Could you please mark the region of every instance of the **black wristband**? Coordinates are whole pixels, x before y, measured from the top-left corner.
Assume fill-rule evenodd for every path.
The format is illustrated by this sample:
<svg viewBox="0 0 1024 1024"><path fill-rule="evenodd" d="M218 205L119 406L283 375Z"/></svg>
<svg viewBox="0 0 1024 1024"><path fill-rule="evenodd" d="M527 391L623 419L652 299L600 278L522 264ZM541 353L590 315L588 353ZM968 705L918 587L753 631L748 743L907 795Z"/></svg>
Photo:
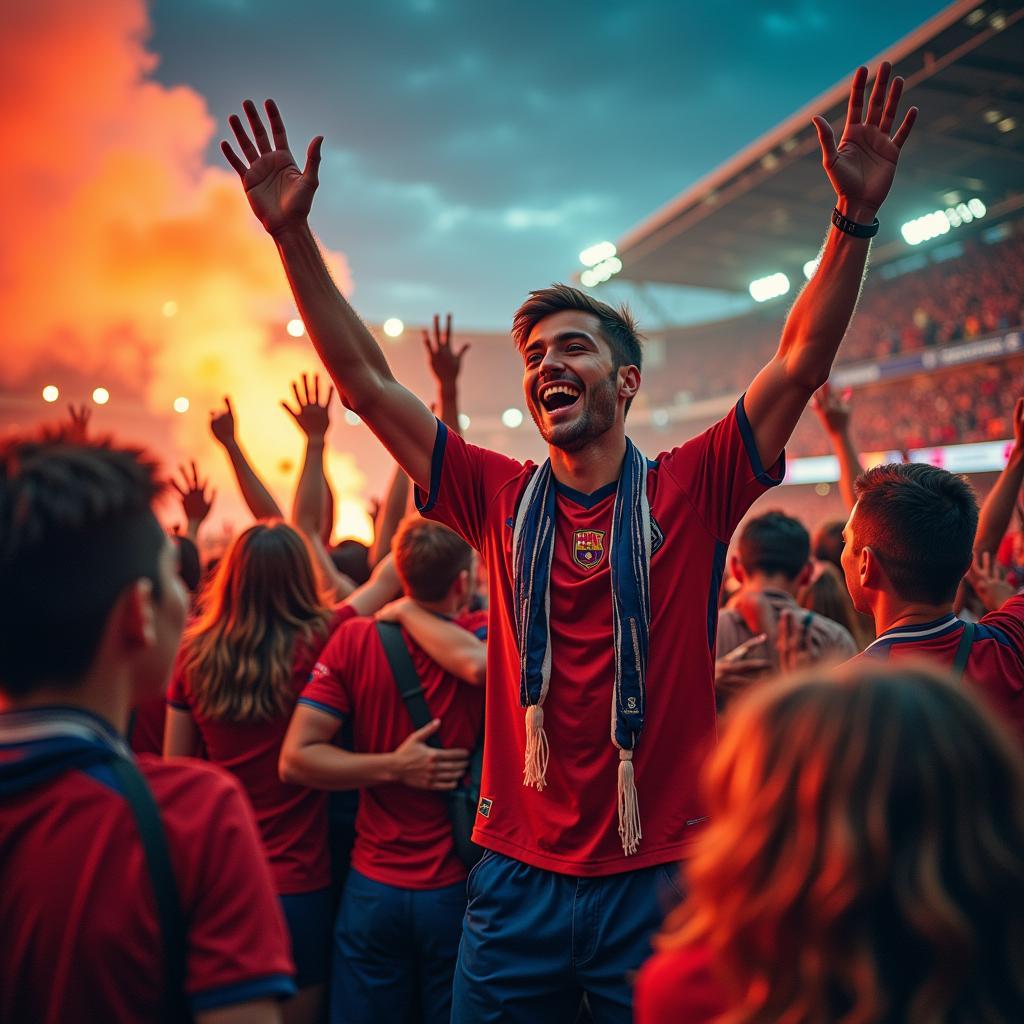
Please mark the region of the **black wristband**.
<svg viewBox="0 0 1024 1024"><path fill-rule="evenodd" d="M861 224L847 218L839 212L838 208L834 208L832 218L833 225L841 231L854 237L863 238L870 238L876 235L879 229L879 222L877 216L870 225Z"/></svg>

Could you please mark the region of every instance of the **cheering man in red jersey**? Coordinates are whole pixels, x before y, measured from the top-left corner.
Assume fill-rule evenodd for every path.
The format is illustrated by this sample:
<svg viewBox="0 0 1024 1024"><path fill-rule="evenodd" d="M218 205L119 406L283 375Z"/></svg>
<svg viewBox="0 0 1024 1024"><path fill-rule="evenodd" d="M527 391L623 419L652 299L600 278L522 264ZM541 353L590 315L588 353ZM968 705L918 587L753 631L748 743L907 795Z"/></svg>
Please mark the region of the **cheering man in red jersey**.
<svg viewBox="0 0 1024 1024"><path fill-rule="evenodd" d="M859 294L877 211L888 194L916 109L891 134L903 85L883 62L865 110L866 68L853 78L846 127L838 146L825 119L815 118L825 168L838 196L817 272L792 307L777 352L725 419L679 447L648 461L627 438L623 422L641 383L641 348L631 317L565 285L532 293L515 315L512 329L523 360L525 399L550 452L544 465L524 464L469 444L436 420L424 404L394 378L378 345L333 283L307 222L318 180L322 138L312 140L301 173L291 155L281 115L272 100L265 104L270 136L253 102L243 104L251 135L236 115L229 120L243 156L222 144L256 214L276 242L304 322L339 390L418 485L421 511L456 530L483 554L491 592L484 771L475 838L488 851L473 873L453 997L453 1022L564 1021L586 991L595 1021L628 1021L632 1013L628 974L643 961L674 880L670 867L683 856L704 813L698 802L696 777L715 735L713 674L717 596L729 536L752 502L783 475L783 448L813 392L825 382Z"/></svg>

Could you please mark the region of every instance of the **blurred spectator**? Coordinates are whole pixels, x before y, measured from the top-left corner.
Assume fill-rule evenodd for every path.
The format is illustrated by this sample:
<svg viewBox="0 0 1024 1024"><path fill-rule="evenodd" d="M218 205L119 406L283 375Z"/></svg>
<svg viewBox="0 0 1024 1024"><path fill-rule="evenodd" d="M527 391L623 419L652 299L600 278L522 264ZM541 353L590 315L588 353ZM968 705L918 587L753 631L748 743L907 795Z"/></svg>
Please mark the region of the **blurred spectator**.
<svg viewBox="0 0 1024 1024"><path fill-rule="evenodd" d="M736 703L706 777L707 801L716 811L686 868L687 901L668 918L655 955L639 973L635 1003L636 1024L703 1024L712 1020L921 1022L1014 1024L1024 1003L1024 977L1020 972L1020 906L1024 904L1024 762L1016 745L969 691L928 669L853 662L833 672L760 688Z"/></svg>

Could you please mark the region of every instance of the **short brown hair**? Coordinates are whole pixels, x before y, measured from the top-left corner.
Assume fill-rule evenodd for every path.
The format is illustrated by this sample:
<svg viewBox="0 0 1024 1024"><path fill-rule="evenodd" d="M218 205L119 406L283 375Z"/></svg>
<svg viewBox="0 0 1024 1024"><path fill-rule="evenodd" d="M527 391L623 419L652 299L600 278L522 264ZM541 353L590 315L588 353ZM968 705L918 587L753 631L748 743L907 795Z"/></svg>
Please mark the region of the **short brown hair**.
<svg viewBox="0 0 1024 1024"><path fill-rule="evenodd" d="M516 311L513 317L512 333L517 345L522 346L537 323L549 315L566 310L576 310L594 315L599 320L603 337L611 348L616 369L624 365L633 365L642 369L642 339L631 311L625 304L616 308L592 297L583 291L565 284L556 283L547 288L531 291L529 296Z"/></svg>
<svg viewBox="0 0 1024 1024"><path fill-rule="evenodd" d="M407 594L417 600L432 602L444 599L460 572L470 569L473 557L473 549L449 528L434 522L413 516L403 521L394 538L393 547L395 566Z"/></svg>
<svg viewBox="0 0 1024 1024"><path fill-rule="evenodd" d="M861 475L855 482L857 509L853 541L857 552L867 545L876 553L897 595L904 600L940 604L953 599L962 578L970 566L978 519L978 504L972 488L965 479L930 465L909 463L877 466Z"/></svg>

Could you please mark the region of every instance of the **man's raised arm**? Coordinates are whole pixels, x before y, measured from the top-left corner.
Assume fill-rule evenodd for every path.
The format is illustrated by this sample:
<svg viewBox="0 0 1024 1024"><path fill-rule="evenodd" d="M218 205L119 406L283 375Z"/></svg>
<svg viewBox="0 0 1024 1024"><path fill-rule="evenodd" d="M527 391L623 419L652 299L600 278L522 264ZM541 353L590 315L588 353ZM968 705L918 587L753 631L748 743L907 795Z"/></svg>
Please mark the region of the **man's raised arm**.
<svg viewBox="0 0 1024 1024"><path fill-rule="evenodd" d="M265 108L273 139L272 143L255 104L248 100L242 105L253 135L251 139L237 114L228 119L243 156L239 157L227 141L221 143L223 153L242 180L251 207L277 245L299 312L324 364L338 388L344 404L363 418L396 460L423 489L429 489L431 461L436 432L436 420L424 403L395 380L378 344L335 285L307 222L317 184L323 137L317 136L309 145L305 168L300 173L289 148L283 121L274 100L266 100Z"/></svg>
<svg viewBox="0 0 1024 1024"><path fill-rule="evenodd" d="M823 156L823 166L837 194L836 209L845 231L837 225L829 229L816 272L798 297L787 319L777 353L757 376L745 395L744 405L763 465L770 466L778 459L811 395L827 381L837 351L852 316L860 292L870 241L863 229L870 229L892 185L900 151L915 121L918 109L912 106L897 130L890 136L903 87L903 79L897 76L889 87L890 64L881 63L866 111L862 118L867 68L858 68L852 83L845 129L837 147L829 122L819 116L814 118Z"/></svg>

